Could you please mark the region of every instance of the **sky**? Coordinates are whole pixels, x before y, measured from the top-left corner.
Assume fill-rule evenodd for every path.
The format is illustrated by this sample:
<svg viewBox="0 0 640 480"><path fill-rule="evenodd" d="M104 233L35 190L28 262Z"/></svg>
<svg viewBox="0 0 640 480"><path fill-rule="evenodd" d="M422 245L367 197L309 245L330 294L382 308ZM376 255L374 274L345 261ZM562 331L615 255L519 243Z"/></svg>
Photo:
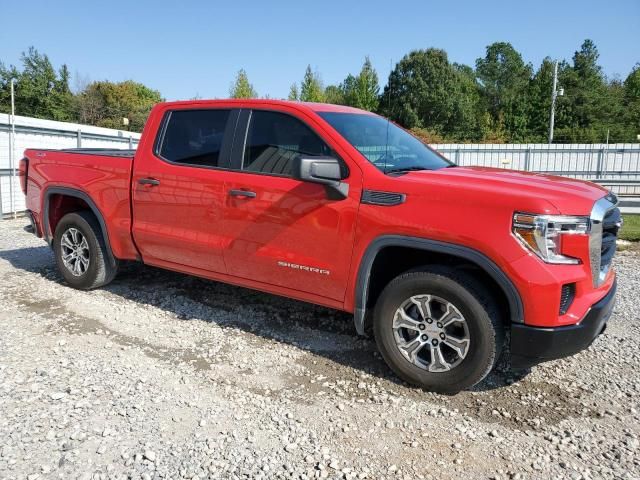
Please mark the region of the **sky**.
<svg viewBox="0 0 640 480"><path fill-rule="evenodd" d="M244 68L258 93L276 98L286 97L293 82L299 83L308 64L320 73L325 85L339 83L350 73L358 73L367 54L370 58L384 86L391 66L412 50L435 47L447 50L451 61L472 65L485 53L486 46L496 41L508 41L536 68L544 57L569 60L585 38L593 39L600 52L600 63L607 76L625 78L640 58L640 0L610 0L456 1L350 0L297 1L135 0L85 1L0 0L0 62L18 65L22 52L33 46L48 56L56 68L65 62L74 76L72 87L94 80L119 81L133 79L159 91L167 100L226 97L237 70Z"/></svg>

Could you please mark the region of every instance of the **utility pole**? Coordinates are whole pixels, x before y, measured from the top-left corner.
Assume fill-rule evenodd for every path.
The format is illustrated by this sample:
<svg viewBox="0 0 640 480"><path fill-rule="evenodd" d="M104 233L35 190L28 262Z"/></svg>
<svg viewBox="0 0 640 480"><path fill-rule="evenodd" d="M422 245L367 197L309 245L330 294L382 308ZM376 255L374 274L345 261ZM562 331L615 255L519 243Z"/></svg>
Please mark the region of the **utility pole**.
<svg viewBox="0 0 640 480"><path fill-rule="evenodd" d="M15 206L15 169L14 154L15 132L15 101L14 88L15 80L13 77L10 82L11 102L11 116L10 120L11 126L11 131L9 137L9 155L10 177L10 207L14 219L17 218Z"/></svg>
<svg viewBox="0 0 640 480"><path fill-rule="evenodd" d="M550 121L549 128L548 143L551 144L553 143L554 130L555 112L555 105L558 94L557 89L558 61L555 61L554 65L553 84L551 102Z"/></svg>

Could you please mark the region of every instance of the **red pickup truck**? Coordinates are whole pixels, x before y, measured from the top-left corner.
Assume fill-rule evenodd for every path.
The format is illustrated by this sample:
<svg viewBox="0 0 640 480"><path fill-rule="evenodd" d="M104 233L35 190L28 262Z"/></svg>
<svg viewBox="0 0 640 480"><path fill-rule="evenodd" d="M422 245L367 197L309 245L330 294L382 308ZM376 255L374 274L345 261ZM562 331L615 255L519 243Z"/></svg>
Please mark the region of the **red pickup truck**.
<svg viewBox="0 0 640 480"><path fill-rule="evenodd" d="M496 363L509 337L512 367L525 369L539 362L571 355L589 346L604 328L613 308L616 281L611 266L621 219L615 196L594 183L502 169L457 166L391 122L374 114L343 106L264 100L219 100L162 103L153 108L137 150L27 150L19 168L33 231L53 247L59 271L70 286L82 289L99 288L115 278L120 260L131 260L352 312L359 335L372 328L378 347L390 367L404 380L435 392L456 392L480 382Z"/></svg>

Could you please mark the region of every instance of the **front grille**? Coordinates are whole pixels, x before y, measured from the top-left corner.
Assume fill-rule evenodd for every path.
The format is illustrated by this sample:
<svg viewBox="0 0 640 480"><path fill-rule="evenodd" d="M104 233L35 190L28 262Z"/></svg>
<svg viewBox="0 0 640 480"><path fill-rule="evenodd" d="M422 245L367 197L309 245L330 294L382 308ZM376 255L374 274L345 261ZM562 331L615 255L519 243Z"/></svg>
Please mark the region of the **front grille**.
<svg viewBox="0 0 640 480"><path fill-rule="evenodd" d="M610 194L596 202L593 206L590 219L591 227L589 233L589 260L591 263L591 272L594 288L598 288L604 282L616 252L616 241L618 238L618 231L622 222L620 211L616 206L618 200L614 195Z"/></svg>
<svg viewBox="0 0 640 480"><path fill-rule="evenodd" d="M619 208L615 208L609 211L608 211L604 218L602 228L602 235L601 256L600 267L601 271L607 271L611 265L616 251L616 242L621 222L621 214Z"/></svg>
<svg viewBox="0 0 640 480"><path fill-rule="evenodd" d="M572 303L575 296L576 287L574 282L569 284L566 284L562 286L559 311L560 315L565 315Z"/></svg>

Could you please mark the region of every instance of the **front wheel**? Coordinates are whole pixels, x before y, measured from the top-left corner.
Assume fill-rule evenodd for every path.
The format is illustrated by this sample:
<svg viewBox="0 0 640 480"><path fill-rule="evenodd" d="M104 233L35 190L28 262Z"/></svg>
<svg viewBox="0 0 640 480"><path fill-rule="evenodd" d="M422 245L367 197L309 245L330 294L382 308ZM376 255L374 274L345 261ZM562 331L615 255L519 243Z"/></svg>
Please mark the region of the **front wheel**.
<svg viewBox="0 0 640 480"><path fill-rule="evenodd" d="M431 391L442 393L456 393L472 386L484 379L494 366L502 349L504 333L494 301L472 278L451 269L434 267L422 271L403 274L388 284L378 300L374 314L374 331L377 345L386 362L398 376L410 383Z"/></svg>
<svg viewBox="0 0 640 480"><path fill-rule="evenodd" d="M55 230L53 245L56 262L60 272L68 284L75 288L86 290L102 286L110 282L115 276L117 272L117 260L115 266L109 261L106 244L103 238L101 229L94 215L87 210L66 214L58 223Z"/></svg>

